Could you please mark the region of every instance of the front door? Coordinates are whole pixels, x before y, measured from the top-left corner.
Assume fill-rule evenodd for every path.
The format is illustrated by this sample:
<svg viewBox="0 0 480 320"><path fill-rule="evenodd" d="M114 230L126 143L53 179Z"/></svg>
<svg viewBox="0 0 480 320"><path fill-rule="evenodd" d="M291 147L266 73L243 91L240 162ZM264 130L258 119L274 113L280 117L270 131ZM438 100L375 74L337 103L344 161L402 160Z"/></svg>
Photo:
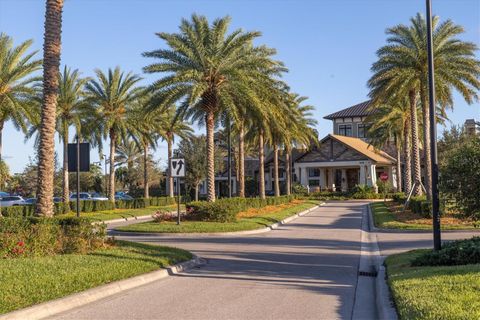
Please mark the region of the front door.
<svg viewBox="0 0 480 320"><path fill-rule="evenodd" d="M359 184L359 169L348 169L346 170L347 180L347 187L349 191L353 189L355 186Z"/></svg>

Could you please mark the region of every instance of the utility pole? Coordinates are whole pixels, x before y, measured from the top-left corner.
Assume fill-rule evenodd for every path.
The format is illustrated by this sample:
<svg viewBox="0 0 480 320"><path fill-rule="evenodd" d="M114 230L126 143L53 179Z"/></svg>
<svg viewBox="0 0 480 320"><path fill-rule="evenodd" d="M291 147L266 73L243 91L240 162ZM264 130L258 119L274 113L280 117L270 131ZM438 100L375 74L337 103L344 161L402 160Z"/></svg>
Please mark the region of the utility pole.
<svg viewBox="0 0 480 320"><path fill-rule="evenodd" d="M77 133L77 137L76 154L76 170L77 186L76 209L76 217L80 217L80 168L80 144L79 133Z"/></svg>
<svg viewBox="0 0 480 320"><path fill-rule="evenodd" d="M441 244L440 216L439 207L438 170L436 126L435 95L434 70L433 43L432 30L432 13L431 0L426 0L427 32L428 75L430 123L430 137L431 155L432 179L431 183L432 189L432 205L433 227L433 234L434 250L441 250Z"/></svg>

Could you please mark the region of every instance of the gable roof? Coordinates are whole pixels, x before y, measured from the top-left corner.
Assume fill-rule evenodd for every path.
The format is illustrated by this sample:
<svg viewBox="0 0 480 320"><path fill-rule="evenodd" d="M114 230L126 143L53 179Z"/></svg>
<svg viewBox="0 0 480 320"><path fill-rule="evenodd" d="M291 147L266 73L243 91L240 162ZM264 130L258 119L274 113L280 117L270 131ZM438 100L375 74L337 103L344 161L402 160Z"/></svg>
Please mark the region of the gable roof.
<svg viewBox="0 0 480 320"><path fill-rule="evenodd" d="M307 152L305 149L296 148L292 148L291 157L292 157L291 161L294 162L302 156ZM265 166L268 165L273 162L274 158L274 153L272 150L265 158L265 163L264 161ZM285 154L283 149L279 149L279 163L283 163Z"/></svg>
<svg viewBox="0 0 480 320"><path fill-rule="evenodd" d="M367 109L371 105L371 100L368 100L363 102L347 108L331 114L324 117L324 119L331 120L338 118L353 117L360 117L367 116L375 112Z"/></svg>
<svg viewBox="0 0 480 320"><path fill-rule="evenodd" d="M344 136L340 135L329 134L328 136L324 138L321 142L329 138L331 138L344 144L374 161L381 164L393 164L397 161L385 152L381 150L375 148L361 139L357 138Z"/></svg>

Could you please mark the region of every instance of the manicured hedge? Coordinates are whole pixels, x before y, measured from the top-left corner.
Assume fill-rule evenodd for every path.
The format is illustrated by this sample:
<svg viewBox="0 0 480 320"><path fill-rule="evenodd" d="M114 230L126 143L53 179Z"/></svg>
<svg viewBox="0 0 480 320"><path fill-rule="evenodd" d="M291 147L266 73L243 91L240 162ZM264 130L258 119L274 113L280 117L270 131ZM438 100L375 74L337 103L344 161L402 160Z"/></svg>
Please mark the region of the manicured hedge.
<svg viewBox="0 0 480 320"><path fill-rule="evenodd" d="M257 198L229 198L219 199L215 202L198 201L187 204L187 211L191 219L204 221L227 222L232 222L236 221L236 215L240 212L253 208L261 208L270 205L278 205L290 202L296 198L293 194L289 196L269 197L265 199Z"/></svg>
<svg viewBox="0 0 480 320"><path fill-rule="evenodd" d="M109 201L80 200L80 212L91 212L111 210L116 208L121 209L132 209L145 208L151 206L164 206L176 204L175 198L169 197L157 197L153 198L138 198L131 200L121 200L115 201L115 204ZM24 206L1 207L1 215L5 217L30 217L35 215L35 205L26 205ZM73 200L68 203L54 203L54 214L57 215L69 213L71 211L76 212L77 201Z"/></svg>
<svg viewBox="0 0 480 320"><path fill-rule="evenodd" d="M431 201L426 200L426 196L420 196L416 197L411 197L409 202L408 207L412 212L420 215L426 218L432 218L432 206ZM404 204L408 197L403 193L394 193L393 196L393 200L399 203ZM440 211L443 212L443 210Z"/></svg>
<svg viewBox="0 0 480 320"><path fill-rule="evenodd" d="M412 263L413 266L448 266L453 265L476 264L480 264L480 237L472 237L474 238L463 240L459 240L443 244L442 250L436 251L429 251L416 258Z"/></svg>

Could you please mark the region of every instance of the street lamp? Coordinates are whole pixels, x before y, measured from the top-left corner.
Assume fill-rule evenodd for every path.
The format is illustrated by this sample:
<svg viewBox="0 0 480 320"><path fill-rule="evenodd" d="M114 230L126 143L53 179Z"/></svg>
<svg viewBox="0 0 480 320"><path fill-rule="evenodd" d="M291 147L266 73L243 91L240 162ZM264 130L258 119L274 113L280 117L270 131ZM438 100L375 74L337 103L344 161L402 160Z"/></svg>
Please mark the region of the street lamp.
<svg viewBox="0 0 480 320"><path fill-rule="evenodd" d="M430 128L431 161L432 173L432 179L431 183L432 189L432 205L433 227L433 234L434 250L441 250L441 245L440 216L439 209L438 171L437 147L436 134L436 123L435 100L434 68L433 48L432 25L432 15L431 0L426 0L427 32L428 75L429 94Z"/></svg>

